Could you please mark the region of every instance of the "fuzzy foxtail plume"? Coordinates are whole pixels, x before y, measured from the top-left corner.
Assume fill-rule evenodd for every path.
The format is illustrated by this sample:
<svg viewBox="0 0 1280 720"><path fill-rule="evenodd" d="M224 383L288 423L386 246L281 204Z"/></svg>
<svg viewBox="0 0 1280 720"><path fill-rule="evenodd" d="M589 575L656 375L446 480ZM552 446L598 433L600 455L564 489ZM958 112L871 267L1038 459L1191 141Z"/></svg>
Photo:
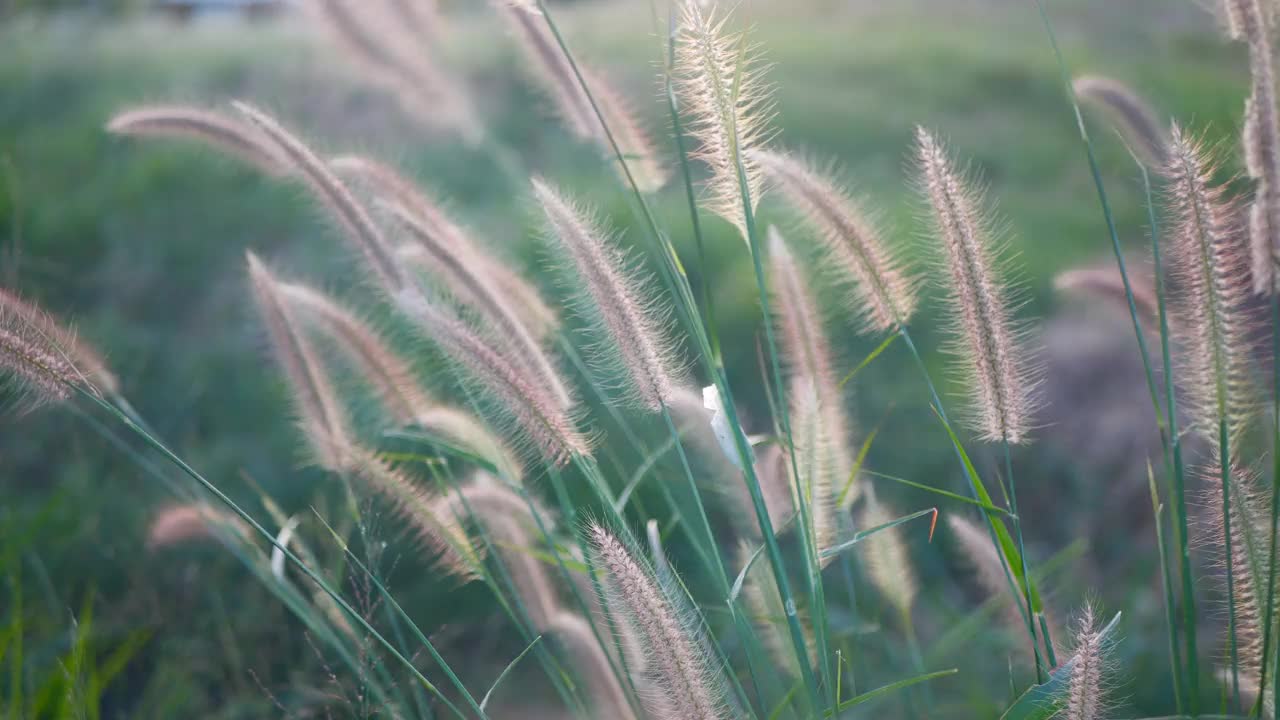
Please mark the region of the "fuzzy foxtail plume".
<svg viewBox="0 0 1280 720"><path fill-rule="evenodd" d="M1235 616L1236 643L1239 661L1239 680L1242 688L1250 684L1255 686L1260 682L1263 665L1263 638L1266 622L1268 541L1269 527L1268 510L1270 502L1269 493L1254 475L1239 467L1232 467L1227 482L1229 494L1229 531L1231 547L1230 565ZM1223 485L1220 469L1220 456L1216 456L1200 472L1204 487L1211 488L1206 506L1210 536L1205 539L1211 548L1225 548L1228 539L1223 514ZM1226 563L1225 555L1219 559ZM1270 622L1275 623L1274 613Z"/></svg>
<svg viewBox="0 0 1280 720"><path fill-rule="evenodd" d="M921 184L931 210L935 237L945 250L947 287L958 315L953 328L955 339L953 346L973 395L971 401L973 421L983 440L1016 444L1027 441L1034 412L1035 368L1023 343L1013 317L1015 304L999 275L1000 245L982 212L983 197L956 168L942 145L921 126L917 130L917 157L922 176Z"/></svg>
<svg viewBox="0 0 1280 720"><path fill-rule="evenodd" d="M792 435L791 442L800 476L796 485L808 503L819 549L831 546L838 531L838 508L850 506L856 498L855 491L843 492L855 464L848 445L850 423L843 406L843 393L833 363L831 346L822 326L822 320L808 281L781 235L771 226L769 232L770 285L775 298L776 322L790 376L790 411Z"/></svg>
<svg viewBox="0 0 1280 720"><path fill-rule="evenodd" d="M564 406L551 389L521 367L511 362L489 341L447 310L432 303L415 291L404 291L396 299L401 310L419 326L424 335L440 346L459 368L463 377L494 401L545 461L557 466L566 463L573 455L586 455L589 451L589 443L576 427L571 409Z"/></svg>
<svg viewBox="0 0 1280 720"><path fill-rule="evenodd" d="M459 523L471 521L483 527L489 545L497 554L506 568L513 587L534 628L540 632L547 630L559 607L557 592L547 569L551 567L532 553L541 548L541 541L532 512L536 512L543 517L550 517L545 510L534 504L532 511L529 504L516 492L488 474L478 473L455 491L432 502L432 514L437 517L447 516ZM485 544L477 539L472 544L474 557L483 556Z"/></svg>
<svg viewBox="0 0 1280 720"><path fill-rule="evenodd" d="M879 531L867 539L866 561L868 573L872 582L883 596L898 611L900 619L905 623L911 623L911 612L918 590L918 584L911 568L909 553L899 534L899 527ZM888 507L879 501L873 492L868 492L860 517L863 532L892 522L896 518Z"/></svg>
<svg viewBox="0 0 1280 720"><path fill-rule="evenodd" d="M445 247L467 272L487 281L500 298L496 301L471 298L479 310L501 310L514 316L536 340L542 340L559 327L559 320L532 284L511 268L511 261L493 254L452 219L439 204L402 173L386 164L363 155L340 155L329 161L330 167L361 184L385 206L401 211L413 219L413 227L406 227L413 242L400 248L396 254L413 263L428 265L436 272L441 272L448 263L440 257L439 247Z"/></svg>
<svg viewBox="0 0 1280 720"><path fill-rule="evenodd" d="M448 496L438 496L429 492L408 476L366 448L352 445L348 448L351 473L366 489L389 503L431 555L431 561L458 583L464 583L478 577L481 556L466 536L462 519L454 512Z"/></svg>
<svg viewBox="0 0 1280 720"><path fill-rule="evenodd" d="M656 582L651 570L634 556L613 534L595 523L586 530L595 551L591 560L599 572L608 598L608 607L616 622L629 626L637 635L648 658L648 683L641 689L641 699L652 720L725 720L729 717L723 680L698 638L698 630Z"/></svg>
<svg viewBox="0 0 1280 720"><path fill-rule="evenodd" d="M636 270L628 266L622 253L589 215L543 181L533 179L534 193L545 214L551 240L558 245L558 256L569 258L575 268L580 293L578 307L600 330L599 348L606 353L616 352L617 366L626 377L634 403L654 413L671 404L680 380L680 371L674 359L670 341L665 336L665 310L653 301L642 276L638 281Z"/></svg>
<svg viewBox="0 0 1280 720"><path fill-rule="evenodd" d="M1254 407L1249 380L1249 320L1245 310L1249 293L1246 251L1234 219L1237 214L1221 188L1212 184L1214 168L1200 145L1177 126L1173 127L1168 176L1167 202L1174 220L1168 262L1179 291L1171 306L1186 368L1180 375L1194 424L1215 444L1219 438L1219 423L1226 423L1229 439L1234 439L1246 426Z"/></svg>
<svg viewBox="0 0 1280 720"><path fill-rule="evenodd" d="M316 196L329 210L342 227L348 239L363 255L368 265L386 292L393 294L404 286L404 275L387 242L366 209L318 156L303 142L280 125L276 120L260 110L246 103L238 102L233 104L255 126L261 131L306 182Z"/></svg>
<svg viewBox="0 0 1280 720"><path fill-rule="evenodd" d="M987 530L955 513L947 515L947 521L967 569L975 575L977 583L985 595L999 603L1002 609L1008 635L1013 637L1026 633L1026 626L1021 601L1015 603L1009 589L1005 563L993 544ZM1051 631L1051 637L1058 638L1062 636L1050 618L1046 618ZM1029 649L1020 641L1017 646L1024 652Z"/></svg>
<svg viewBox="0 0 1280 720"><path fill-rule="evenodd" d="M475 418L462 411L437 403L420 385L409 363L392 349L379 334L354 312L321 292L300 284L278 283L279 290L291 308L296 308L303 322L330 339L334 348L347 356L361 378L371 386L393 421L402 425L416 424L440 435L493 466L501 476L516 481L521 475L519 464L508 448L487 428Z"/></svg>
<svg viewBox="0 0 1280 720"><path fill-rule="evenodd" d="M67 354L38 326L8 310L0 308L0 375L7 375L13 379L27 406L34 407L47 403L64 401L70 398L74 387L91 388L68 358Z"/></svg>
<svg viewBox="0 0 1280 720"><path fill-rule="evenodd" d="M281 175L288 171L290 165L267 139L252 126L216 112L194 107L177 105L138 106L117 114L107 123L106 130L117 135L151 138L168 138L197 140L246 162L268 175Z"/></svg>
<svg viewBox="0 0 1280 720"><path fill-rule="evenodd" d="M256 302L269 336L272 348L291 389L300 428L315 461L324 468L336 472L343 472L349 468L352 438L348 420L330 380L282 294L280 285L254 253L248 253L247 257L251 284Z"/></svg>
<svg viewBox="0 0 1280 720"><path fill-rule="evenodd" d="M1105 113L1136 155L1148 167L1157 171L1167 164L1169 139L1163 123L1156 119L1156 115L1147 102L1127 86L1111 78L1090 75L1076 78L1073 83L1074 91L1079 99L1098 108Z"/></svg>
<svg viewBox="0 0 1280 720"><path fill-rule="evenodd" d="M415 222L415 228L406 228L414 242L399 248L398 253L404 260L429 266L437 272L442 271L444 263L438 260L438 251L431 246L442 245L464 260L463 269L478 277L487 279L495 292L501 295L501 310L514 316L537 339L541 340L558 327L559 320L531 283L511 269L509 260L494 255L452 219L440 204L399 171L384 163L365 156L343 155L331 159L330 164L335 170L362 185L383 204L405 211ZM485 306L477 301L477 309L483 311Z"/></svg>
<svg viewBox="0 0 1280 720"><path fill-rule="evenodd" d="M421 388L408 362L394 352L378 334L354 312L327 295L305 285L289 283L277 283L278 290L291 308L297 308L303 318L310 320L310 324L334 341L335 347L350 357L359 369L362 377L372 386L383 406L397 423L408 424L426 412L434 404Z"/></svg>
<svg viewBox="0 0 1280 720"><path fill-rule="evenodd" d="M595 717L606 717L621 720L635 720L636 716L632 708L626 692L611 665L609 655L598 640L590 622L578 614L561 609L551 619L545 631L553 634L564 649L575 669L584 681L591 709L595 711ZM606 643L611 641L604 635Z"/></svg>
<svg viewBox="0 0 1280 720"><path fill-rule="evenodd" d="M405 112L429 127L452 130L469 143L479 142L483 134L464 88L437 63L431 45L432 37L421 32L424 28L410 13L419 18L426 17L409 9L413 0L312 0L303 4L303 8L353 64L363 71L363 77L393 96Z"/></svg>
<svg viewBox="0 0 1280 720"><path fill-rule="evenodd" d="M1242 139L1247 171L1255 182L1249 229L1252 251L1253 290L1261 294L1270 294L1280 287L1277 266L1280 261L1280 112L1277 107L1274 47L1272 43L1274 3L1270 0L1224 0L1232 36L1245 42L1249 55L1251 93L1246 102Z"/></svg>
<svg viewBox="0 0 1280 720"><path fill-rule="evenodd" d="M1054 289L1058 292L1096 297L1128 312L1128 296L1123 279L1113 261L1102 265L1079 267L1060 272L1054 279ZM1159 329L1159 301L1154 285L1154 279L1150 274L1144 275L1131 273L1129 289L1132 293L1134 304L1145 329Z"/></svg>
<svg viewBox="0 0 1280 720"><path fill-rule="evenodd" d="M98 391L110 395L118 395L120 388L118 379L108 366L101 353L78 337L75 331L32 303L9 291L0 289L0 317L11 316L13 325L24 324L35 334L43 336L70 364L81 378Z"/></svg>
<svg viewBox="0 0 1280 720"><path fill-rule="evenodd" d="M558 112L569 131L579 139L595 143L604 157L614 157L614 152L607 135L612 134L641 192L655 191L664 185L669 174L659 160L649 136L635 116L629 104L604 73L577 62L577 69L591 92L590 96L584 91L577 75L549 28L544 17L532 4L492 0L492 4L503 14L519 41L528 64L535 73L537 79L555 103Z"/></svg>
<svg viewBox="0 0 1280 720"><path fill-rule="evenodd" d="M762 191L763 171L750 151L768 141L773 104L763 77L764 68L755 61L755 49L745 34L728 29L728 16L715 17L714 8L704 8L702 3L689 0L683 3L673 71L678 91L690 118L689 130L701 144L694 157L707 164L711 172L706 188L707 207L733 224L747 238L746 209L743 205L741 176L750 199L752 213Z"/></svg>
<svg viewBox="0 0 1280 720"><path fill-rule="evenodd" d="M444 288L457 303L466 306L478 314L494 339L514 361L555 395L558 403L567 408L574 402L568 383L561 377L554 361L522 321L510 297L499 290L494 281L495 276L485 273L489 266L468 242L459 240L463 237L455 225L429 224L402 207L392 207L392 213L414 242L398 254L412 266L421 267Z"/></svg>
<svg viewBox="0 0 1280 720"><path fill-rule="evenodd" d="M1098 627L1092 606L1086 605L1079 619L1074 639L1074 657L1062 716L1063 720L1103 720L1106 709L1105 688L1107 665L1107 642Z"/></svg>
<svg viewBox="0 0 1280 720"><path fill-rule="evenodd" d="M760 150L750 154L760 165L773 187L780 191L818 237L825 251L837 266L850 295L848 306L865 330L885 332L908 322L917 305L917 281L907 274L899 257L884 241L881 234L850 193L835 180L791 155Z"/></svg>

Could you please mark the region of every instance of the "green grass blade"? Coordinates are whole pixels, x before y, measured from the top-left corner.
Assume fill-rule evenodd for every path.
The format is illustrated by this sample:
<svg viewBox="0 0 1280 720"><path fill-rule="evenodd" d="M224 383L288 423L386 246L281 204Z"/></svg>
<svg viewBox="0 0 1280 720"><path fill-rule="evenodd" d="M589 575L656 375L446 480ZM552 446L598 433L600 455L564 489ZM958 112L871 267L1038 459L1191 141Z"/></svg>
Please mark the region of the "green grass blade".
<svg viewBox="0 0 1280 720"><path fill-rule="evenodd" d="M1124 285L1131 318L1142 359L1148 387L1156 413L1158 423L1162 426L1159 402L1155 387L1150 356L1137 312L1120 245L1119 236L1091 141L1071 81L1069 72L1043 1L1035 0L1060 72L1063 86L1073 111L1110 238L1112 250ZM1194 592L1187 531L1188 527L1178 434L1171 424L1169 428L1169 439L1172 443L1175 474L1181 572L1183 583L1184 635L1186 642L1188 709L1194 716L1199 710L1199 676L1196 643L1196 621ZM1160 295L1160 307L1163 343L1168 341L1167 324L1165 320L1163 295ZM1168 392L1169 418L1175 417L1172 408L1174 394ZM1171 384L1172 371L1166 361L1165 374L1168 388Z"/></svg>
<svg viewBox="0 0 1280 720"><path fill-rule="evenodd" d="M505 667L485 694L481 700L479 707L483 712L487 707L488 703L493 693L507 676L519 663L542 639L543 635L538 635L534 640Z"/></svg>
<svg viewBox="0 0 1280 720"><path fill-rule="evenodd" d="M842 703L836 708L836 712L841 712L917 684L944 677L954 675L959 672L958 667L946 670L938 671L916 676L885 685L862 694ZM829 710L824 715L824 717L833 717L835 713Z"/></svg>
<svg viewBox="0 0 1280 720"><path fill-rule="evenodd" d="M861 371L869 365L881 354L890 347L899 336L897 333L891 334L883 341L856 366L845 376L841 379L838 386L842 389L848 383Z"/></svg>
<svg viewBox="0 0 1280 720"><path fill-rule="evenodd" d="M938 514L937 507L921 510L895 519L891 521L857 533L852 537L820 552L820 557L824 559L838 555L859 543L880 532L888 530L905 523L930 514L933 519L930 530L931 539Z"/></svg>

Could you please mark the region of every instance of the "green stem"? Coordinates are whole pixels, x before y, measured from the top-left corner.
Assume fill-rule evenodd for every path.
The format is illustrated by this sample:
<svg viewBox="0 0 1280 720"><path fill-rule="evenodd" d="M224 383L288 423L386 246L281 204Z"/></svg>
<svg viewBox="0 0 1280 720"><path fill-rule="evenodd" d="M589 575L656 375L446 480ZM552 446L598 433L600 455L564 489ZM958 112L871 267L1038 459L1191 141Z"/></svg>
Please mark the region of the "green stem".
<svg viewBox="0 0 1280 720"><path fill-rule="evenodd" d="M983 511L989 536L1001 561L1001 566L1009 590L1032 639L1033 649L1038 645L1034 638L1034 619L1023 604L1018 588L1011 571L1010 563L998 537L995 525L996 521L989 512ZM905 324L899 324L898 331L922 376L930 395L933 406L944 424L949 428L949 423L944 406L926 366L915 345ZM965 476L974 500L981 503L982 499L977 489L978 479L973 476L958 444L953 444L953 450ZM1029 576L1023 574L1024 581L1029 591L1032 582ZM1039 663L1038 650L1036 650L1037 667Z"/></svg>
<svg viewBox="0 0 1280 720"><path fill-rule="evenodd" d="M1119 243L1118 235L1096 158L1071 81L1070 75L1044 4L1044 0L1035 0L1058 65L1066 95L1072 107L1109 234L1112 248L1125 289L1131 317L1157 415L1157 424L1161 426L1158 398L1155 394L1150 360ZM1172 443L1176 502L1177 509L1184 612L1184 633L1187 645L1188 709L1193 716L1199 712L1199 690L1196 631L1195 599L1189 548L1184 476L1181 458L1180 439L1172 423L1174 416L1173 395L1170 391L1167 396L1170 422L1167 441ZM1168 389L1172 372L1168 363L1167 324L1164 314L1164 299L1160 296L1163 352L1166 360L1164 367Z"/></svg>
<svg viewBox="0 0 1280 720"><path fill-rule="evenodd" d="M162 443L131 420L127 415L95 394L76 385L77 392L112 415L180 470L198 483L247 523L324 592L353 620L374 638L387 651L407 668L411 673L460 717L464 717L459 709L452 703L417 669L415 665L370 625L368 621L324 581L314 570L304 563L290 550L278 542L275 537L220 489L191 467ZM433 645L423 637L424 644L455 687L482 720L487 717L474 698L449 667L438 655Z"/></svg>
<svg viewBox="0 0 1280 720"><path fill-rule="evenodd" d="M1027 579L1022 583L1026 610L1029 617L1035 617L1035 611L1031 602L1029 575L1027 567L1026 554L1020 517L1018 509L1015 477L1012 470L1010 444L1006 437L1002 442L1002 447L1005 471L1009 485L1010 499L1010 508L1013 515L1013 523L1019 549L1022 578ZM1041 663L1035 623L1031 622L1029 631L1036 668L1037 684L1043 684L1046 678ZM1051 642L1046 633L1045 645L1050 646Z"/></svg>
<svg viewBox="0 0 1280 720"><path fill-rule="evenodd" d="M620 148L543 0L537 0L537 6L590 104L621 167L634 200L651 238L657 246L661 258L660 273L664 283L676 299L677 314L697 345L700 359L708 371L724 402L726 417L734 430L735 446L744 468L744 481L749 490L782 602L786 611L790 637L800 665L805 686L816 706L822 703L817 681L807 663L808 654L796 604L781 552L768 513L754 468L753 453L740 424L727 376L711 348L706 329L699 320L692 291L674 248L659 228L652 210L637 185Z"/></svg>

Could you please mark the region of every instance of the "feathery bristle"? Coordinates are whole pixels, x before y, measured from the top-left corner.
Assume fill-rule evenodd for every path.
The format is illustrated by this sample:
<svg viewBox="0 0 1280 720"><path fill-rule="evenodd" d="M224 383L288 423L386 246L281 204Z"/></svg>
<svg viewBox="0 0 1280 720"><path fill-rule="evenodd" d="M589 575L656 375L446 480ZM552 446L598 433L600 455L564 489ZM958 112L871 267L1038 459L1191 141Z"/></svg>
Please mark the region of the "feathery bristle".
<svg viewBox="0 0 1280 720"><path fill-rule="evenodd" d="M728 16L717 17L698 2L683 2L675 54L674 80L690 119L688 130L701 143L693 157L707 164L711 172L706 188L706 207L733 223L747 240L746 212L743 203L739 172L741 167L753 211L761 193L763 172L750 150L764 145L771 133L767 126L773 113L773 104L762 76L764 68L754 60L755 48L749 43L746 33L732 32L727 28Z"/></svg>
<svg viewBox="0 0 1280 720"><path fill-rule="evenodd" d="M590 216L541 180L535 178L532 182L534 193L546 216L549 238L558 244L559 256L568 256L575 268L580 288L578 306L597 326L602 336L598 346L602 353L615 354L619 366L629 381L631 401L653 413L671 403L680 375L669 340L665 336L666 309L653 300L645 279L626 263L625 258Z"/></svg>
<svg viewBox="0 0 1280 720"><path fill-rule="evenodd" d="M20 322L27 324L33 331L47 338L75 369L76 373L97 390L108 395L118 395L120 390L119 380L109 368L101 353L78 337L77 333L47 312L12 292L0 288L0 315L11 314Z"/></svg>
<svg viewBox="0 0 1280 720"><path fill-rule="evenodd" d="M153 137L197 140L244 161L265 173L273 176L287 173L290 164L263 135L253 127L216 112L193 107L176 105L159 105L134 108L115 114L105 128L113 134L149 138Z"/></svg>
<svg viewBox="0 0 1280 720"><path fill-rule="evenodd" d="M466 535L461 519L455 514L449 496L438 496L429 492L412 479L369 450L352 444L348 452L350 459L349 467L351 474L369 490L386 500L397 514L406 522L417 538L429 551L435 564L460 583L465 583L479 576L480 557Z"/></svg>
<svg viewBox="0 0 1280 720"><path fill-rule="evenodd" d="M494 256L451 219L442 207L411 180L389 165L364 156L344 155L330 159L330 164L338 172L352 177L362 184L383 203L403 208L421 225L422 231L437 243L466 258L466 267L476 276L488 279L492 287L504 299L504 310L514 315L536 339L542 339L558 328L559 320L533 285L510 268L511 263L504 258ZM425 252L415 244L400 248L398 254L404 257L406 248L412 249L405 259L422 258ZM415 237L420 234L410 231Z"/></svg>
<svg viewBox="0 0 1280 720"><path fill-rule="evenodd" d="M1087 75L1076 78L1073 83L1074 92L1079 99L1098 108L1106 114L1115 128L1127 142L1134 153L1147 167L1158 170L1167 164L1169 139L1163 123L1159 122L1149 104L1123 83L1107 77Z"/></svg>
<svg viewBox="0 0 1280 720"><path fill-rule="evenodd" d="M952 346L971 391L972 420L983 440L1016 444L1026 441L1035 408L1033 398L1035 369L1022 343L1013 317L1014 303L998 275L999 246L982 212L982 196L954 166L943 146L922 127L917 127L917 150L923 191L931 208L935 237L945 250L947 284L957 316L953 330L955 341Z"/></svg>
<svg viewBox="0 0 1280 720"><path fill-rule="evenodd" d="M73 336L59 327L39 309L32 305L13 306L7 303L0 303L0 375L7 374L13 381L24 410L70 399L74 389L78 388L97 394L98 391L75 365L67 349L60 344L60 338Z"/></svg>
<svg viewBox="0 0 1280 720"><path fill-rule="evenodd" d="M1258 294L1270 294L1280 288L1280 278L1277 274L1277 265L1280 261L1280 111L1277 107L1274 50L1272 44L1272 2L1268 0L1224 0L1232 36L1245 42L1248 48L1251 92L1246 102L1242 140L1246 168L1255 185L1250 214L1249 234L1251 239L1253 288Z"/></svg>
<svg viewBox="0 0 1280 720"><path fill-rule="evenodd" d="M282 295L280 285L256 256L250 252L247 256L252 289L275 355L290 386L300 429L308 442L314 461L328 470L340 473L348 468L352 440L347 418L328 377Z"/></svg>
<svg viewBox="0 0 1280 720"><path fill-rule="evenodd" d="M364 73L364 77L394 97L405 112L427 126L457 132L467 143L476 143L483 137L480 125L475 121L473 108L463 88L440 67L431 51L431 37L422 35L419 24L405 21L403 8L397 9L395 5L408 6L404 0L314 0L303 4L304 8L353 64Z"/></svg>
<svg viewBox="0 0 1280 720"><path fill-rule="evenodd" d="M791 381L789 395L792 436L791 440L802 482L796 484L808 490L812 497L808 499L820 549L830 545L838 531L836 513L838 496L849 479L854 463L848 444L850 422L843 408L843 392L833 364L831 345L822 327L822 320L810 286L784 240L774 227L769 227L770 288L774 298L775 319ZM857 497L852 489L845 497L841 507L848 508Z"/></svg>
<svg viewBox="0 0 1280 720"><path fill-rule="evenodd" d="M146 547L152 550L176 545L191 541L217 537L221 529L233 534L237 540L247 543L254 538L254 533L240 517L205 504L194 503L173 505L157 511L153 516L148 528Z"/></svg>
<svg viewBox="0 0 1280 720"><path fill-rule="evenodd" d="M1249 294L1246 250L1235 218L1237 214L1221 187L1211 184L1214 169L1200 145L1175 124L1172 134L1168 179L1167 202L1174 222L1169 241L1169 267L1179 291L1171 303L1184 367L1179 376L1193 422L1212 443L1218 443L1218 424L1225 421L1230 439L1235 439L1246 426L1254 407L1249 380L1249 321L1245 310Z"/></svg>
<svg viewBox="0 0 1280 720"><path fill-rule="evenodd" d="M249 104L237 101L234 106L262 131L307 183L315 195L327 207L342 226L348 239L359 249L386 292L393 293L404 286L403 274L388 244L367 211L316 154L299 139L283 128L276 120Z"/></svg>
<svg viewBox="0 0 1280 720"><path fill-rule="evenodd" d="M911 567L909 553L899 534L899 527L878 531L866 539L867 547L865 554L867 572L873 584L884 597L899 613L899 618L905 623L910 623L911 612L918 590L918 584ZM868 491L860 515L862 530L867 531L891 522L897 518L889 508L878 500L873 492Z"/></svg>
<svg viewBox="0 0 1280 720"><path fill-rule="evenodd" d="M452 224L428 225L405 208L393 207L392 212L397 222L408 232L415 242L412 246L424 256L419 263L418 253L401 252L400 256L408 259L411 264L425 266L428 273L439 281L456 301L478 313L492 332L495 340L509 352L517 364L553 392L562 407L569 408L575 402L567 382L561 377L554 361L521 320L510 298L497 289L491 276L484 273L488 266L467 242L460 241L461 233L451 231Z"/></svg>
<svg viewBox="0 0 1280 720"><path fill-rule="evenodd" d="M1105 648L1105 640L1097 628L1093 608L1087 604L1078 620L1077 630L1074 637L1075 653L1062 717L1066 720L1103 720L1106 705L1104 696Z"/></svg>
<svg viewBox="0 0 1280 720"><path fill-rule="evenodd" d="M723 720L728 717L722 678L713 672L696 634L663 589L656 583L650 570L633 556L616 537L594 522L587 531L594 550L592 563L598 570L609 598L608 607L616 622L628 624L638 636L648 657L648 678L654 686L641 689L641 698L646 710L654 720Z"/></svg>
<svg viewBox="0 0 1280 720"><path fill-rule="evenodd" d="M485 339L460 320L414 291L406 291L396 298L404 313L419 324L426 336L438 344L463 372L463 377L470 380L497 403L548 463L558 466L568 461L572 456L589 454L589 443L576 427L569 410L565 408L551 390L511 363Z"/></svg>
<svg viewBox="0 0 1280 720"><path fill-rule="evenodd" d="M1249 682L1258 683L1264 662L1263 647L1265 604L1267 596L1268 522L1269 493L1251 472L1233 464L1226 480L1229 493L1232 594L1241 685ZM1224 550L1227 540L1223 511L1223 483L1221 475L1220 455L1213 453L1211 459L1199 471L1203 486L1209 489L1205 506L1210 532L1206 543L1212 548ZM1220 559L1225 565L1227 559L1224 554Z"/></svg>
<svg viewBox="0 0 1280 720"><path fill-rule="evenodd" d="M741 594L747 613L754 625L766 650L776 663L783 668L795 679L801 676L794 647L788 634L786 614L776 583L767 561L761 558L754 563L746 575ZM806 617L801 628L804 632L811 666L816 664L816 644L812 636L813 630ZM751 543L741 542L737 556L740 564L745 565L755 553Z"/></svg>
<svg viewBox="0 0 1280 720"><path fill-rule="evenodd" d="M1114 262L1103 265L1074 268L1060 273L1054 279L1054 289L1060 292L1077 294L1099 298L1128 312L1128 297L1122 277ZM1159 302L1151 276L1130 275L1129 279L1135 308L1145 329L1159 331Z"/></svg>
<svg viewBox="0 0 1280 720"><path fill-rule="evenodd" d="M311 324L334 341L334 345L354 361L361 371L361 376L373 387L383 406L398 424L409 424L428 411L434 404L419 385L409 364L391 349L375 330L353 312L325 294L304 285L280 282L277 287L289 306L301 309L304 319L312 319Z"/></svg>
<svg viewBox="0 0 1280 720"><path fill-rule="evenodd" d="M902 262L883 240L879 231L849 192L836 181L790 155L760 150L751 153L770 181L771 187L777 188L815 233L827 254L838 267L842 283L849 288L850 298L848 304L862 327L870 331L888 331L909 321L917 305L917 281L904 271Z"/></svg>

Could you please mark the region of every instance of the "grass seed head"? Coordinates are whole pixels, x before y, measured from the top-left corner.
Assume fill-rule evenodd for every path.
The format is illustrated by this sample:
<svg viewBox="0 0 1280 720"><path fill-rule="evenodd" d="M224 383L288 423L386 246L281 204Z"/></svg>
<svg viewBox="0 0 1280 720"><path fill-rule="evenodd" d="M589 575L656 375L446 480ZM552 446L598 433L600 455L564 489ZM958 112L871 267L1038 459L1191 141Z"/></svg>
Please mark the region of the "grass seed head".
<svg viewBox="0 0 1280 720"><path fill-rule="evenodd" d="M953 351L970 394L970 418L983 441L1017 443L1027 442L1035 409L1034 393L1038 373L1014 317L1016 303L1000 276L1001 245L984 213L982 193L956 168L945 148L923 126L917 129L917 154L922 190L930 209L934 237L944 250L945 262L941 270L956 316L952 319Z"/></svg>
<svg viewBox="0 0 1280 720"><path fill-rule="evenodd" d="M655 299L660 296L650 288L651 284L630 263L589 214L542 180L533 179L534 193L545 215L549 240L556 246L554 256L572 263L578 309L596 325L601 336L597 347L602 357L613 356L618 374L626 378L629 400L648 411L655 412L671 404L682 374L667 334L669 310Z"/></svg>

